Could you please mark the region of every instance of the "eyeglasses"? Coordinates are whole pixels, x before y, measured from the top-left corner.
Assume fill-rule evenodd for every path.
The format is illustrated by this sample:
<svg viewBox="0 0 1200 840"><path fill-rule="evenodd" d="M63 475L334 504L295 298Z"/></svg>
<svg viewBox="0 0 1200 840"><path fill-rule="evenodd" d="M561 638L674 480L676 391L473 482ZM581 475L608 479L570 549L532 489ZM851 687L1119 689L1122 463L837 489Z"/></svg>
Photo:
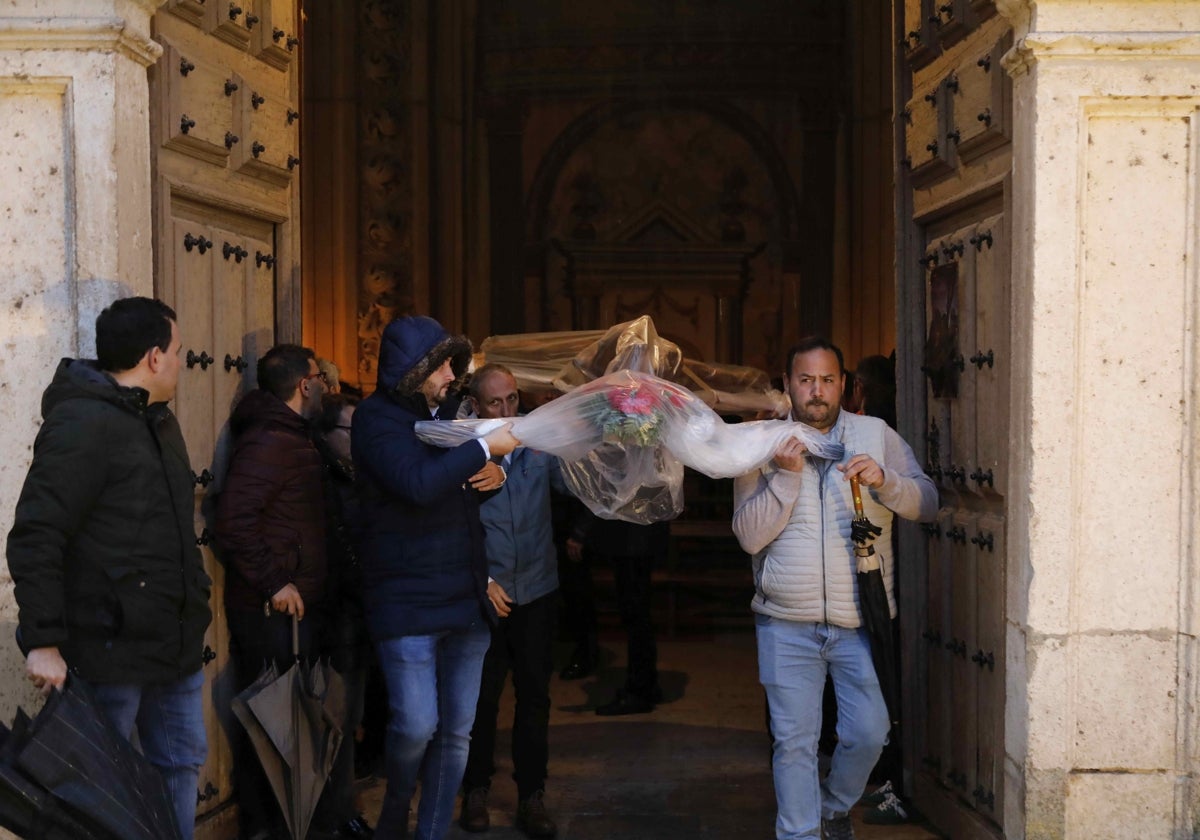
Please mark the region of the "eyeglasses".
<svg viewBox="0 0 1200 840"><path fill-rule="evenodd" d="M328 377L325 371L320 371L315 373L311 373L303 377L300 381L305 382L318 377L324 384L328 385Z"/></svg>

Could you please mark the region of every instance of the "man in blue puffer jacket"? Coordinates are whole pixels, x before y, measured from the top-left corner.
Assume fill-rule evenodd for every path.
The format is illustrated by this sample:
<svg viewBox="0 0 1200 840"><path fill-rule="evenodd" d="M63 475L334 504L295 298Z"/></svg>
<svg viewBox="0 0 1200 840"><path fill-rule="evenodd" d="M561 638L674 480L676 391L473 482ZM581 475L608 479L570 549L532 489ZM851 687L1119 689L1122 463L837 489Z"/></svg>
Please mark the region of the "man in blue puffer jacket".
<svg viewBox="0 0 1200 840"><path fill-rule="evenodd" d="M504 471L489 458L510 453L518 444L505 425L481 439L446 449L426 445L416 437L414 425L418 420L454 419L458 401L447 397L450 385L466 371L471 355L471 343L463 336L451 336L431 317L414 316L397 319L385 328L381 342L377 391L361 403L353 418L352 449L364 519L362 553L367 621L389 692L389 718L386 750L387 790L376 833L385 838L406 837L410 803L420 771L422 790L415 835L418 840L438 840L447 832L467 759L469 739L494 612L487 598L487 566L479 508L481 495L503 486Z"/></svg>

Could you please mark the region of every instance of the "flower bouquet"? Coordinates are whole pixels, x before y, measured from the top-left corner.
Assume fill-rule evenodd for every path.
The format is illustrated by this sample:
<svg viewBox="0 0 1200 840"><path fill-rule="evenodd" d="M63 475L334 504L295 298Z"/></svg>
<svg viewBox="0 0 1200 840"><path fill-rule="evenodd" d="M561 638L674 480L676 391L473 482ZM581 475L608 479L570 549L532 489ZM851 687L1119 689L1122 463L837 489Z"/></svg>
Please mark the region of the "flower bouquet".
<svg viewBox="0 0 1200 840"><path fill-rule="evenodd" d="M512 419L512 434L526 445L554 454L563 460L564 474L576 495L597 515L645 524L672 518L682 510L683 465L687 465L714 478L736 477L764 465L788 437L798 438L814 457L835 460L843 458L843 446L804 424L783 419L728 424L692 392L665 380L635 370L619 370L579 387L528 414ZM482 435L506 421L490 420L419 421L415 428L420 439L440 446L453 446Z"/></svg>
<svg viewBox="0 0 1200 840"><path fill-rule="evenodd" d="M602 379L579 388L577 393L591 395L581 406L582 415L601 429L601 442L646 447L658 446L668 424L668 411L682 409L690 397L690 393L670 383L650 377L653 381L635 378L628 382L599 384Z"/></svg>

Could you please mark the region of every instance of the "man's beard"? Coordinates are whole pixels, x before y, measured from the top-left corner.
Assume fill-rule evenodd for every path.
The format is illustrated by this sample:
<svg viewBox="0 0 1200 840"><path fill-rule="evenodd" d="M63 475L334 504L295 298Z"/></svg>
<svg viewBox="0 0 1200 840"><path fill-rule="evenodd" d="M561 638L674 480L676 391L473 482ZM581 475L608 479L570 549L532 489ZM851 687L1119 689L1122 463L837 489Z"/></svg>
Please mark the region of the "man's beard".
<svg viewBox="0 0 1200 840"><path fill-rule="evenodd" d="M830 404L818 401L810 401L794 412L796 419L820 430L831 427L837 418L837 409ZM820 415L813 412L813 409L824 409L824 414Z"/></svg>
<svg viewBox="0 0 1200 840"><path fill-rule="evenodd" d="M427 403L432 409L440 406L445 402L449 395L450 383L439 388L435 391L426 390L424 393Z"/></svg>

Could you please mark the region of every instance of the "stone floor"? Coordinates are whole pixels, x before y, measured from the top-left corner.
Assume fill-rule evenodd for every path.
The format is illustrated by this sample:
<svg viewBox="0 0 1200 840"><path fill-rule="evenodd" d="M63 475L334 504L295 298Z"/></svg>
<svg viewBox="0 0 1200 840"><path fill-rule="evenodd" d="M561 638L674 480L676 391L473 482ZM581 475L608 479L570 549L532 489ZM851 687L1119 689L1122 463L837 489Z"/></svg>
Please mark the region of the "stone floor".
<svg viewBox="0 0 1200 840"><path fill-rule="evenodd" d="M757 681L753 630L732 630L660 640L660 673L665 701L652 714L614 718L596 717L592 708L608 699L623 678L623 644L618 633L605 640L605 664L593 678L574 683L553 679L550 739L550 772L545 799L563 840L763 840L774 836L774 803L762 691ZM485 836L497 840L525 837L512 827L516 796L503 721L511 721L511 685L502 706L498 766L489 804L493 827L486 835L470 835L455 826L448 836L454 840ZM862 825L860 812L855 815L858 840L933 840L939 836L923 824L884 827ZM375 782L363 790L367 816L373 824L383 793L383 782Z"/></svg>

